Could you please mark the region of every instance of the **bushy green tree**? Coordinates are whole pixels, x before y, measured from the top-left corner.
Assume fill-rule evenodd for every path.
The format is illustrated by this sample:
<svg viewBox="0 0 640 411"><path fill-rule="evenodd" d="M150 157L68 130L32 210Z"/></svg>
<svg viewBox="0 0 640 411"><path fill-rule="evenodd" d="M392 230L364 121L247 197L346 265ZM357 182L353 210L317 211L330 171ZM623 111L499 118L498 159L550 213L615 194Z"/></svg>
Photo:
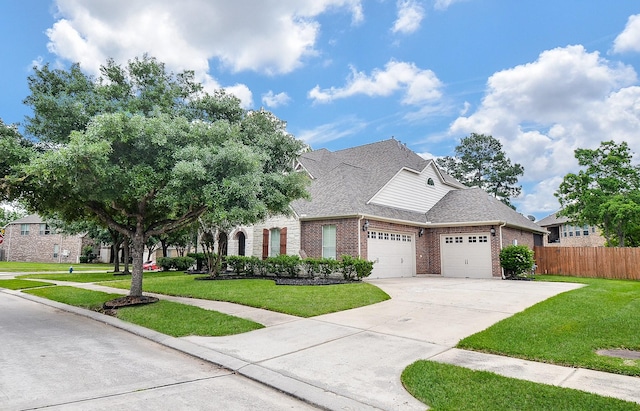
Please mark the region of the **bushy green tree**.
<svg viewBox="0 0 640 411"><path fill-rule="evenodd" d="M142 271L144 243L152 236L158 236L185 227L206 214L213 220L233 216L235 221L254 222L272 213L287 212L290 201L305 196L306 178L293 170L294 159L305 145L284 130L284 123L266 111L246 112L240 107L238 99L221 92L210 96L193 80L193 72L168 73L162 63L146 56L121 67L110 60L102 69L102 77L96 80L84 75L78 66L65 70L37 69L29 79L31 94L26 101L34 110L34 116L27 120L26 130L47 144L44 153L33 152L15 177L23 183L21 198L34 210L44 216L54 215L67 222L90 217L124 236L131 246L133 263L130 297L142 296Z"/></svg>
<svg viewBox="0 0 640 411"><path fill-rule="evenodd" d="M605 141L596 149L575 149L575 156L582 169L577 173L570 173L566 175L555 194L563 208L559 214L569 217L572 222L580 225L587 224L599 227L606 239L608 245L615 245L623 247L629 245L639 245L638 233L640 229L640 167L632 163L632 154L626 141L619 144L612 141Z"/></svg>
<svg viewBox="0 0 640 411"><path fill-rule="evenodd" d="M439 166L462 183L470 187L480 187L506 204L511 206L510 199L519 196L521 192L521 186L517 185L518 177L524 174L524 167L518 163L513 164L504 152L500 141L489 135L473 133L462 139L455 149L455 157L447 156L436 160Z"/></svg>

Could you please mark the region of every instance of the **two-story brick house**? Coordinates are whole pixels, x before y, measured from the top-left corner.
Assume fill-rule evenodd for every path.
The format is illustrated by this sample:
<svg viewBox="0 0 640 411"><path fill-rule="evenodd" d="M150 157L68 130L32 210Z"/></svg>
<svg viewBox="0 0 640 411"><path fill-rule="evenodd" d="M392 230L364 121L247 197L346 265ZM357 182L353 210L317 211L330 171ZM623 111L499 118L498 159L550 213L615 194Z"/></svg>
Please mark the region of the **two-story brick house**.
<svg viewBox="0 0 640 411"><path fill-rule="evenodd" d="M538 221L538 225L548 230L548 234L544 239L544 246L559 247L604 247L606 240L597 227L589 225L580 225L572 223L568 217L558 216L556 212Z"/></svg>
<svg viewBox="0 0 640 411"><path fill-rule="evenodd" d="M36 214L30 215L7 224L2 244L0 244L0 260L7 261L26 262L77 263L82 253L82 247L92 244L91 240L83 235L69 235L55 232Z"/></svg>

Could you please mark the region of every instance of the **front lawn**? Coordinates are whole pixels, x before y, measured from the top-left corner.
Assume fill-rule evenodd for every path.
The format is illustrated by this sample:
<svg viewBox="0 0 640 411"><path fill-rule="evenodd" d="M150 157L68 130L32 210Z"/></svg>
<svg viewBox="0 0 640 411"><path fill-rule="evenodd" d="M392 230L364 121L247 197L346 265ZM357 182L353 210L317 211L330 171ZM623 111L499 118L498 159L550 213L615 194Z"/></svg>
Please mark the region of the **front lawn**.
<svg viewBox="0 0 640 411"><path fill-rule="evenodd" d="M427 361L418 361L405 369L401 378L406 389L415 397L426 404L433 410L469 411L484 410L537 410L562 411L604 410L617 411L627 410L639 411L640 405L635 403L601 396L576 390L509 378L485 371L476 371L457 366Z"/></svg>
<svg viewBox="0 0 640 411"><path fill-rule="evenodd" d="M83 271L104 272L113 271L114 266L111 264L82 264L60 263L46 263L24 262L12 262L0 261L0 272L68 272L70 267L73 266L74 272Z"/></svg>
<svg viewBox="0 0 640 411"><path fill-rule="evenodd" d="M604 349L624 349L640 351L640 281L631 281L577 278L571 277L539 276L538 280L586 283L588 286L558 295L535 305L480 332L460 341L458 348L487 352L538 361L585 368L635 376L640 376L640 360L631 360L598 355L595 350Z"/></svg>
<svg viewBox="0 0 640 411"><path fill-rule="evenodd" d="M176 337L192 335L203 336L220 336L238 334L264 327L260 324L248 320L201 308L168 301L161 301L150 304L117 309L117 318ZM63 303L96 311L100 309L105 302L122 296L120 295L65 286L55 286L41 289L28 290L24 292Z"/></svg>
<svg viewBox="0 0 640 411"><path fill-rule="evenodd" d="M377 303L391 298L384 292L371 284L361 282L335 285L311 286L293 286L275 285L274 280L264 279L218 280L197 280L192 276L180 276L178 277L152 278L145 278L143 287L146 292L151 292L170 295L229 302L255 307L302 317L310 317L328 313L336 312ZM121 288L129 288L129 282L110 282L104 285Z"/></svg>
<svg viewBox="0 0 640 411"><path fill-rule="evenodd" d="M51 273L47 274L32 274L18 275L17 278L26 278L43 279L57 281L64 281L84 283L114 281L122 281L126 278L130 285L131 276L130 274L126 275L110 273L74 273L72 274L65 274L61 273L55 274ZM183 272L169 271L160 271L156 272L152 271L145 271L143 274L143 278L163 277L172 276L187 276Z"/></svg>
<svg viewBox="0 0 640 411"><path fill-rule="evenodd" d="M0 288L4 288L13 290L17 290L31 288L47 286L51 286L53 284L44 282L34 281L19 279L0 279Z"/></svg>

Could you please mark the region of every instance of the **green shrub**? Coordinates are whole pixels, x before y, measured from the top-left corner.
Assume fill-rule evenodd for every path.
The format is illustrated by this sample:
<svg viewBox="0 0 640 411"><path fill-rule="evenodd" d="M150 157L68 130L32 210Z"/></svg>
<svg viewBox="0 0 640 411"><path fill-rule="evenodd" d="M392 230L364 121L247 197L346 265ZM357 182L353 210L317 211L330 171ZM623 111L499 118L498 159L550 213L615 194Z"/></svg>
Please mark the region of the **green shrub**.
<svg viewBox="0 0 640 411"><path fill-rule="evenodd" d="M373 267L373 262L363 259L359 257L355 257L348 255L341 255L340 268L342 272L345 280L353 280L357 279L360 280L363 278L367 277L371 274Z"/></svg>
<svg viewBox="0 0 640 411"><path fill-rule="evenodd" d="M369 277L372 271L374 262L370 261L360 258L356 258L354 261L354 266L356 274L357 279L361 280L363 278Z"/></svg>
<svg viewBox="0 0 640 411"><path fill-rule="evenodd" d="M157 259L157 264L161 269L165 271L169 271L170 269L174 268L174 265L173 258L169 257L160 257L158 258Z"/></svg>
<svg viewBox="0 0 640 411"><path fill-rule="evenodd" d="M90 257L88 256L82 255L84 256L79 256L79 263L89 263L90 259Z"/></svg>
<svg viewBox="0 0 640 411"><path fill-rule="evenodd" d="M534 259L534 252L528 247L524 245L509 245L501 250L500 255L500 265L504 268L506 278L514 278L519 277L529 272L533 267L535 262Z"/></svg>
<svg viewBox="0 0 640 411"><path fill-rule="evenodd" d="M255 275L262 276L266 275L266 265L264 261L257 257L251 256L252 257L247 257L246 268L247 273L251 275Z"/></svg>
<svg viewBox="0 0 640 411"><path fill-rule="evenodd" d="M271 257L266 260L268 273L276 276L277 277L283 276L290 277L297 277L300 271L301 262L300 258L296 255L287 255L283 254L275 257Z"/></svg>
<svg viewBox="0 0 640 411"><path fill-rule="evenodd" d="M190 268L196 261L196 259L188 256L183 256L185 257L173 257L175 269L179 271L184 271Z"/></svg>
<svg viewBox="0 0 640 411"><path fill-rule="evenodd" d="M317 258L307 257L301 261L305 268L306 272L308 276L313 278L322 276L320 277L326 278L339 269L340 262L334 259L326 258Z"/></svg>
<svg viewBox="0 0 640 411"><path fill-rule="evenodd" d="M227 256L226 261L229 266L230 266L234 273L239 275L247 272L249 267L249 261L251 257L241 256Z"/></svg>

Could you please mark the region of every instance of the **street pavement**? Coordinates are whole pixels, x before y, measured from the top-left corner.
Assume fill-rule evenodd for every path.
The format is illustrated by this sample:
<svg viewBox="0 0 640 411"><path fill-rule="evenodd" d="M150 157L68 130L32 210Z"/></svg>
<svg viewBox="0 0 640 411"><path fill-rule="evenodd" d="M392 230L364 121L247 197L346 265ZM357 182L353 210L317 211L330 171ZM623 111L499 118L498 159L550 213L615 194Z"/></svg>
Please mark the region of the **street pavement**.
<svg viewBox="0 0 640 411"><path fill-rule="evenodd" d="M0 293L0 410L46 409L51 410L111 410L115 409L160 410L310 410L315 408L299 400L209 362L198 359L136 335L91 319L5 293Z"/></svg>
<svg viewBox="0 0 640 411"><path fill-rule="evenodd" d="M530 306L560 293L577 288L580 284L490 280L454 279L430 277L369 280L393 298L378 304L306 319L228 303L163 296L158 297L219 311L260 322L267 328L233 336L172 338L110 317L14 292L26 298L93 318L232 371L323 408L333 410L424 410L426 406L407 393L401 385L400 374L404 368L416 360L425 359L460 365L470 368L495 372L503 375L587 391L640 403L640 378L623 376L460 350L453 348L460 339L479 331ZM112 292L124 291L102 286L78 283L73 286Z"/></svg>

